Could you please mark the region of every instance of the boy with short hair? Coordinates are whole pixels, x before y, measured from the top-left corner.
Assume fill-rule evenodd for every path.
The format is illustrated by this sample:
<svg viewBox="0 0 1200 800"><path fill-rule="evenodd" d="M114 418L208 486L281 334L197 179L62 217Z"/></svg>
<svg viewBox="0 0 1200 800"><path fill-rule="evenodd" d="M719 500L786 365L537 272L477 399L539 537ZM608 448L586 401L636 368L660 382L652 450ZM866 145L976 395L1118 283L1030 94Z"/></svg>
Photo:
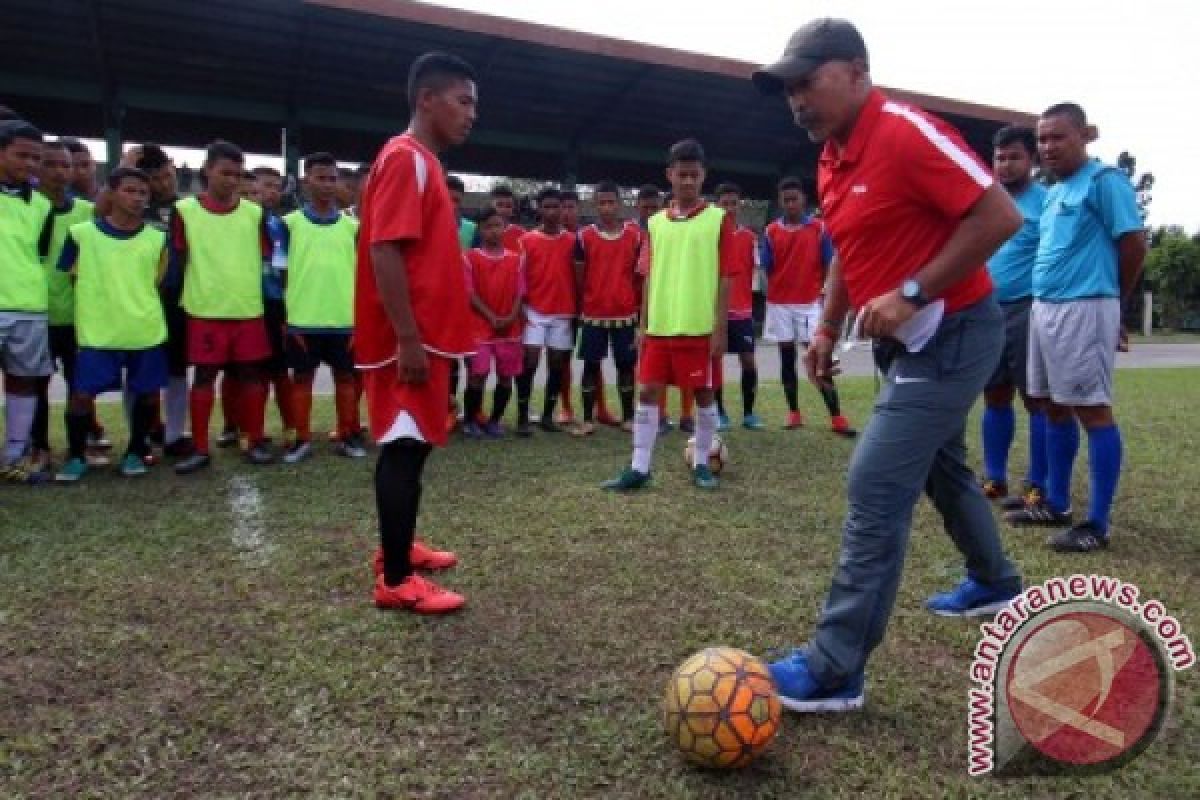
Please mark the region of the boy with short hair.
<svg viewBox="0 0 1200 800"><path fill-rule="evenodd" d="M471 438L503 438L504 432L500 422L511 396L513 379L521 375L524 369L522 304L525 292L524 271L520 254L504 248L502 240L504 222L498 211L488 208L479 217L480 247L469 250L464 257L471 293L471 304L481 325L481 341L470 361L470 374L465 399L464 433ZM497 376L492 412L487 422L480 425L484 390L494 361Z"/></svg>
<svg viewBox="0 0 1200 800"><path fill-rule="evenodd" d="M150 453L147 437L156 412L157 396L167 383L167 361L163 343L168 335L158 288L167 268L166 234L144 223L143 216L150 193L148 175L134 168L119 167L108 176L109 212L106 216L73 224L64 243L57 267L75 281L75 325L80 346L76 379L71 387L67 419L69 459L55 478L60 482L75 483L87 473L86 452L95 396L107 391L121 391L124 385L133 395L129 444L119 469L125 477L141 476L148 471L143 459Z"/></svg>
<svg viewBox="0 0 1200 800"><path fill-rule="evenodd" d="M465 183L456 175L447 175L447 185L457 218L460 246L464 254L474 246L479 238L478 225L464 215L462 208L465 194ZM450 385L449 410L447 421L447 429L452 432L458 424L458 391L463 370L461 360L455 360L452 366Z"/></svg>
<svg viewBox="0 0 1200 800"><path fill-rule="evenodd" d="M758 262L757 236L752 229L738 224L734 233L734 261L730 278L730 289L727 352L738 355L741 368L741 390L743 402L743 428L754 431L763 431L766 426L754 411L758 377L755 353L755 338L753 314L753 281ZM732 216L736 223L738 210L742 197L741 188L736 184L728 182L719 185L715 191L718 206ZM722 378L715 391L720 420L719 431L729 430L730 422L724 403ZM724 365L713 365L719 374Z"/></svg>
<svg viewBox="0 0 1200 800"><path fill-rule="evenodd" d="M503 219L505 224L502 241L505 248L520 253L520 238L529 231L514 221L517 217L518 209L516 196L510 187L502 185L493 188L490 193L492 207L498 211Z"/></svg>
<svg viewBox="0 0 1200 800"><path fill-rule="evenodd" d="M833 245L822 221L806 214L806 199L801 179L786 176L778 185L778 200L784 214L767 226L761 241L761 264L767 276L767 307L764 339L778 344L781 363L781 378L789 411L784 428L795 429L804 425L798 404L797 344L806 349L816 333L821 316L825 277L834 257ZM820 391L831 418L831 427L834 433L850 438L857 435L841 412L839 394L831 379Z"/></svg>
<svg viewBox="0 0 1200 800"><path fill-rule="evenodd" d="M651 217L648 236L641 251L640 266L645 276L638 376L641 391L633 429L633 456L631 465L602 487L611 490L637 490L649 484L653 450L658 431L658 400L669 384L694 390L698 408L694 450L693 485L703 489L715 489L719 485L707 462L719 420L713 393L713 361L722 357L727 343L727 318L729 282L733 261L734 221L725 211L705 202L701 193L706 172L704 151L699 142L689 138L674 145L669 149L667 175L674 196L670 208Z"/></svg>

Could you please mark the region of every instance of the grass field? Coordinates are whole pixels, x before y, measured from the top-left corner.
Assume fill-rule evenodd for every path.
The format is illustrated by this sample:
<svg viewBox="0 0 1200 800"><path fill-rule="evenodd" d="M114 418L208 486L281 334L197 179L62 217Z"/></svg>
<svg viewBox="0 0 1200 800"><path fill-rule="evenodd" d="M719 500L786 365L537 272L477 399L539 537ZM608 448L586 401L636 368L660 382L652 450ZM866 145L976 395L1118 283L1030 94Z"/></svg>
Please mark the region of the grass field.
<svg viewBox="0 0 1200 800"><path fill-rule="evenodd" d="M665 744L657 716L662 688L674 665L703 645L726 644L758 651L801 641L812 628L834 564L844 503L843 472L851 446L817 425L800 431L729 434L733 462L720 493L700 495L686 484L678 432L660 442L656 488L634 498L608 495L595 488L627 459L627 438L609 430L585 442L563 437L496 443L457 442L430 460L422 526L429 540L458 550L463 563L445 582L469 594L470 610L445 620L376 612L369 604L369 556L375 544L370 462L347 462L327 452L299 467L248 468L227 455L206 475L181 480L163 468L135 483L100 473L78 487L0 490L0 797L22 797L761 798L835 797L1176 798L1200 796L1200 704L1196 672L1179 675L1174 713L1159 742L1119 773L1082 778L978 780L966 776L966 675L978 628L925 614L922 600L960 578L960 563L927 504L920 506L899 601L886 642L868 665L868 708L859 715L786 718L784 731L765 757L740 774L710 774L687 767ZM1200 439L1193 410L1200 406L1200 371L1121 372L1118 380L1127 459L1112 550L1082 558L1051 555L1037 533L1004 532L1030 582L1077 571L1098 571L1135 582L1175 613L1194 642L1200 642ZM870 406L871 380L846 380L847 408L861 422ZM766 386L762 410L775 422L782 416L778 387ZM817 420L818 398L808 390L802 400Z"/></svg>

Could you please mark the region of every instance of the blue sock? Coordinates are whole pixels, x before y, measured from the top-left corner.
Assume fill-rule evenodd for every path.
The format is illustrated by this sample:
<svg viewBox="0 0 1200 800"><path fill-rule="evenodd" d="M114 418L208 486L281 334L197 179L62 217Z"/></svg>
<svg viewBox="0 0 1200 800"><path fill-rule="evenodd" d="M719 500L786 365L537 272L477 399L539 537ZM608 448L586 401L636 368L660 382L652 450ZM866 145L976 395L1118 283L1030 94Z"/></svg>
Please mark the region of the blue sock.
<svg viewBox="0 0 1200 800"><path fill-rule="evenodd" d="M1037 412L1029 414L1029 467L1026 478L1029 484L1045 490L1047 479L1048 466L1047 461L1047 419L1044 412Z"/></svg>
<svg viewBox="0 0 1200 800"><path fill-rule="evenodd" d="M1078 426L1073 418L1063 423L1048 422L1047 427L1048 474L1046 488L1047 502L1054 511L1061 513L1071 508L1071 486L1074 461L1078 451L1080 440Z"/></svg>
<svg viewBox="0 0 1200 800"><path fill-rule="evenodd" d="M1110 513L1117 488L1121 469L1122 455L1122 439L1118 428L1115 424L1110 426L1088 430L1090 481L1090 498L1088 519L1107 533Z"/></svg>
<svg viewBox="0 0 1200 800"><path fill-rule="evenodd" d="M1008 456L1015 434L1015 413L1012 407L998 408L989 406L985 408L982 418L982 430L984 469L985 478L997 481L1006 481Z"/></svg>

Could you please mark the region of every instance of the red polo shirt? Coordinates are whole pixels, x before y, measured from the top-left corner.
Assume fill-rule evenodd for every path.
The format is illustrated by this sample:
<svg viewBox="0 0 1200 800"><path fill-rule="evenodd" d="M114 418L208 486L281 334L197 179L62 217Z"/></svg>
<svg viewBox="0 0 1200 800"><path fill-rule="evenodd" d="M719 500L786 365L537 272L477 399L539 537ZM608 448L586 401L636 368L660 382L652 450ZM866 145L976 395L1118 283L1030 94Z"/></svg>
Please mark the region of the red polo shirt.
<svg viewBox="0 0 1200 800"><path fill-rule="evenodd" d="M831 140L825 143L818 169L818 188L823 215L838 254L841 275L855 308L896 288L919 271L942 250L964 216L992 183L992 176L950 125L917 109L888 100L879 90L872 90L843 149ZM942 294L948 314L978 302L992 293L992 282L983 262Z"/></svg>

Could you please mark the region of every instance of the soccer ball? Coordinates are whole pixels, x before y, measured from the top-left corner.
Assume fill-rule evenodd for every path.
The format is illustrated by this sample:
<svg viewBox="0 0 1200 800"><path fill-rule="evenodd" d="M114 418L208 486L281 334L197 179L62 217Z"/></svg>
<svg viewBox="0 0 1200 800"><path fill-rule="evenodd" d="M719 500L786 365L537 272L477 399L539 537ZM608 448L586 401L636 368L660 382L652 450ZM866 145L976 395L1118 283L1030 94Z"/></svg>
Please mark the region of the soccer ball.
<svg viewBox="0 0 1200 800"><path fill-rule="evenodd" d="M712 445L709 454L708 466L714 475L720 474L728 462L729 458L728 448L719 435L714 434ZM684 453L685 462L689 470L694 469L695 465L695 436L687 440Z"/></svg>
<svg viewBox="0 0 1200 800"><path fill-rule="evenodd" d="M690 657L677 668L667 685L664 704L664 725L668 737L688 760L705 767L727 769L744 767L756 758L772 741L781 726L782 708L767 667L759 659L735 648L719 647L706 649Z"/></svg>

